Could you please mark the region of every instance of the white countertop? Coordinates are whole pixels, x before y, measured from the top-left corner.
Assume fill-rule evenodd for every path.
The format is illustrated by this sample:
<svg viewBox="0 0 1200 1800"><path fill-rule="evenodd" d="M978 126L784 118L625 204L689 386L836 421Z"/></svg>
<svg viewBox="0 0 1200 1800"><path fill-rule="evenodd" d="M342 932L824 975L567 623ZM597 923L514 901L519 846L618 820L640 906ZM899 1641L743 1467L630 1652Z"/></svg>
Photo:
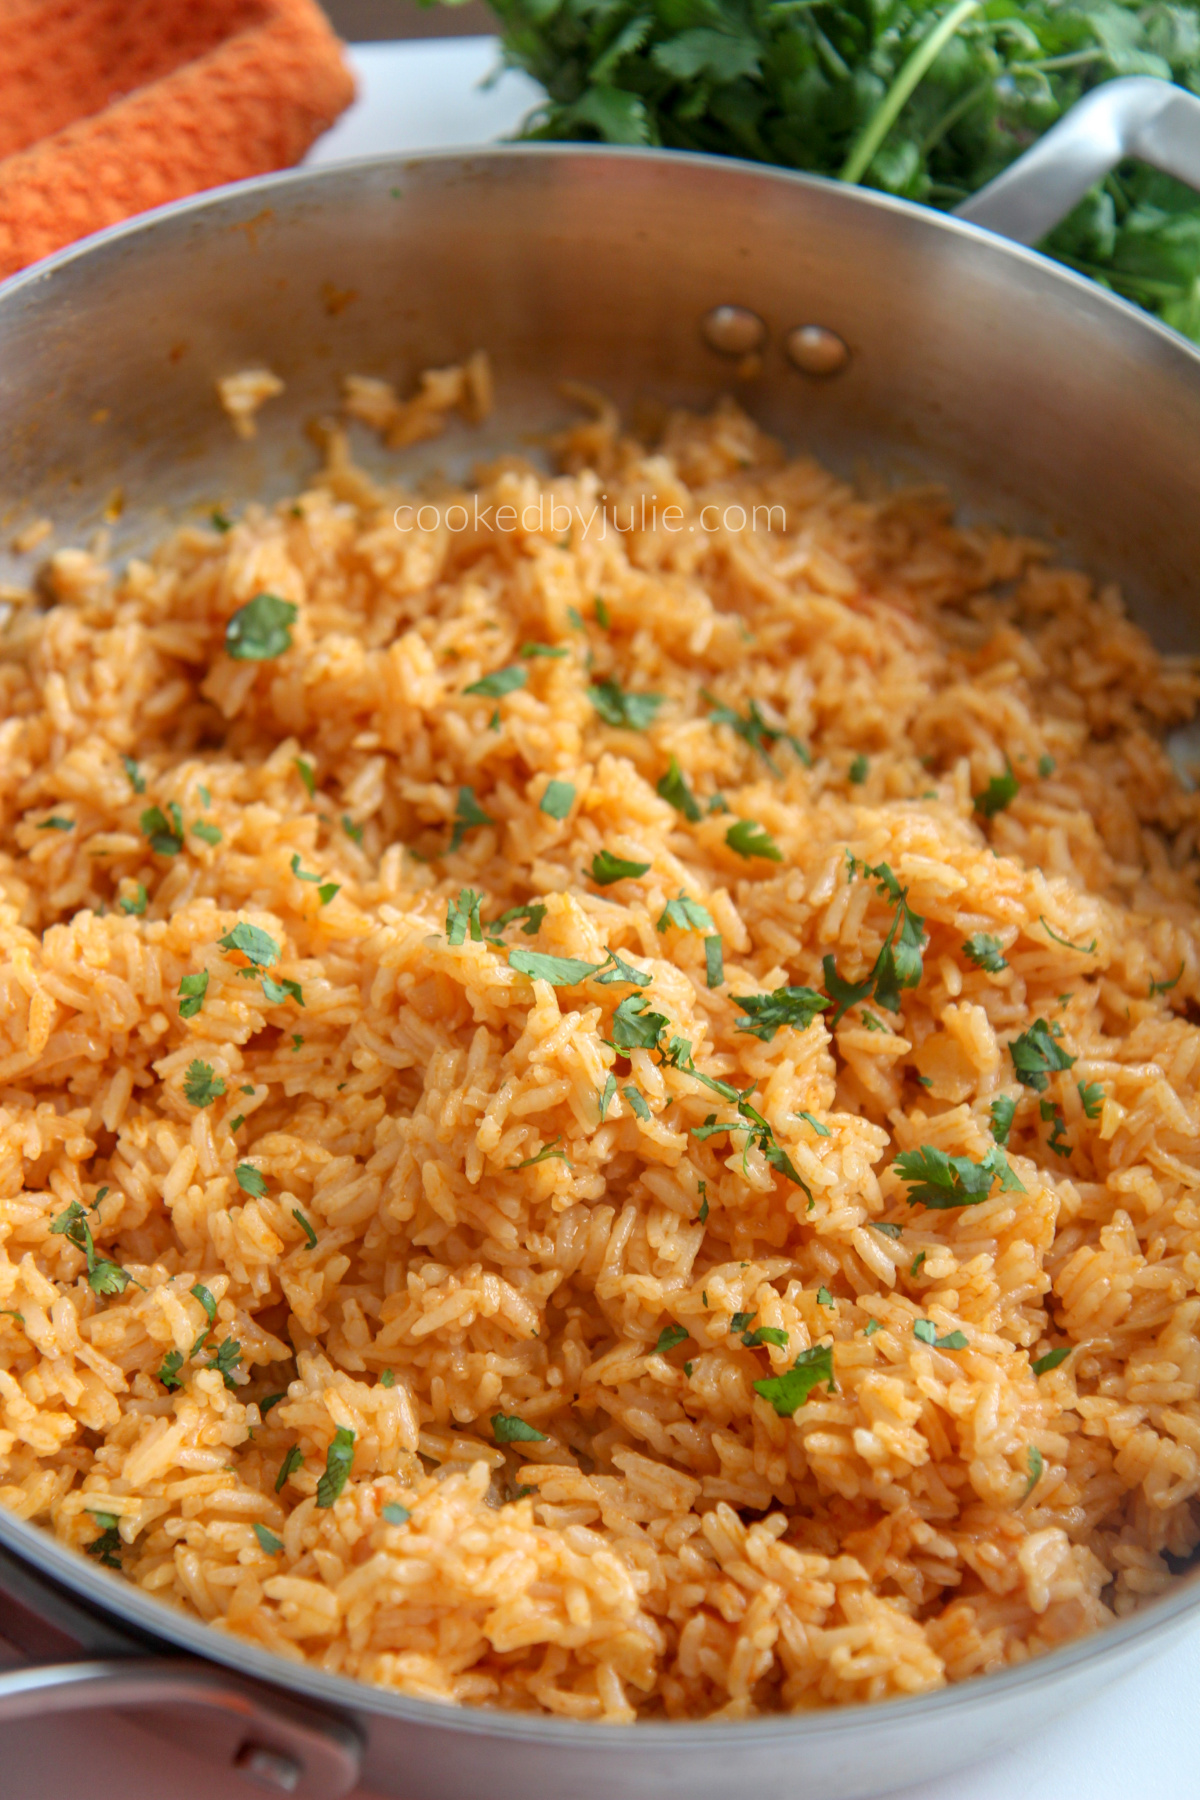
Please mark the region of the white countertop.
<svg viewBox="0 0 1200 1800"><path fill-rule="evenodd" d="M1148 1800L1200 1800L1200 1628L1181 1644L1061 1718L1054 1726L986 1766L933 1784L895 1790L895 1800ZM488 89L480 86L497 65L495 41L483 37L353 46L349 54L359 81L359 99L308 156L309 164L328 164L354 156L482 143L513 133L541 91L523 76L509 71ZM0 1729L0 1797L4 1800L231 1800L267 1792L219 1772L113 1715L97 1714ZM379 1800L360 1787L351 1800ZM568 1800L548 1793L530 1800Z"/></svg>

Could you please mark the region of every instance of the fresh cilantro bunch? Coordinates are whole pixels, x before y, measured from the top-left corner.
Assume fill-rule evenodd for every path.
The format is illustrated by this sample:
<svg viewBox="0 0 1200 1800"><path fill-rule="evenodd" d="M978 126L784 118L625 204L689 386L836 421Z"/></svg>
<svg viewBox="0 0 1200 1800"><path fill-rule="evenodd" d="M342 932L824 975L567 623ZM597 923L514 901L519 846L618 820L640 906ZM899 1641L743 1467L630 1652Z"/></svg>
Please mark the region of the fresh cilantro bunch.
<svg viewBox="0 0 1200 1800"><path fill-rule="evenodd" d="M1121 75L1150 73L1200 93L1200 3L1140 4L1133 0L773 0L489 0L500 22L504 62L524 70L544 87L547 98L526 123L523 136L540 139L585 139L733 155L855 181L947 210L992 179L1095 85ZM1041 247L1153 312L1200 342L1200 197L1170 178L1129 162L1092 191Z"/></svg>

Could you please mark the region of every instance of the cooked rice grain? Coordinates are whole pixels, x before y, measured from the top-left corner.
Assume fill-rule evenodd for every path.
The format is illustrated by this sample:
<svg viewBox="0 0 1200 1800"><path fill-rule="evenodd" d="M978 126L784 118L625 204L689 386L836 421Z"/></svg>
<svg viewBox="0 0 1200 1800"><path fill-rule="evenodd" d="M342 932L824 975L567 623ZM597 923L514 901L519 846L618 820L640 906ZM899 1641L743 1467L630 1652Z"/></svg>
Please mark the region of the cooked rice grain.
<svg viewBox="0 0 1200 1800"><path fill-rule="evenodd" d="M0 661L3 969L0 975L0 1500L223 1632L413 1695L592 1719L739 1717L925 1691L1049 1650L1160 1593L1200 1533L1197 797L1180 787L1161 740L1197 703L1192 664L1159 657L1107 592L1023 542L955 526L939 494L859 496L807 459L788 463L736 408L670 420L652 453L597 415L565 439L553 482L513 457L480 474L480 528L397 531L392 511L414 495L377 490L333 432L325 472L295 503L249 508L226 534L190 526L119 574L79 549L52 557L49 610L14 613ZM482 895L482 921L536 900L545 917L506 944L597 964L613 949L654 976L647 995L707 1077L749 1089L802 1186L742 1138L693 1134L727 1102L644 1047L615 1058L612 1013L635 987L529 980L488 937L448 942L447 905L466 887ZM847 857L892 868L928 932L922 979L892 1015L873 1003L759 1040L731 998L869 972L894 909ZM894 1156L926 1144L979 1161L999 1096L1019 1100L1008 1152L1022 1187L949 1211L908 1205ZM486 408L485 364L401 403L379 384L350 384L349 408L401 442L426 433L446 406ZM264 662L224 654L229 616L263 590L299 608L288 652ZM601 496L627 531L502 530L487 510L544 494L588 516ZM834 1377L786 1418L753 1388L814 1345L832 1345ZM1075 1060L1038 1095L1016 1084L1008 1043L1043 1017ZM587 688L606 680L665 701L645 730L605 723ZM725 984L708 988L703 932L658 923L681 892L706 907L723 942ZM74 1201L84 1207L97 1252L133 1277L122 1293L93 1293L81 1235L50 1229ZM786 531L703 529L707 504L785 507ZM793 734L757 747L711 715L704 692ZM268 972L218 942L241 920L282 946ZM743 859L726 842L739 819L763 826L783 860ZM337 1431L352 1432L353 1468L338 1498L319 1485ZM692 822L655 791L674 759L701 811ZM601 888L587 874L600 850L650 867ZM1010 766L1020 787L989 821L972 801ZM680 507L687 530L641 527L641 497ZM990 974L963 951L973 933L998 937L1006 966ZM515 662L527 681L499 698L465 690ZM141 814L156 806L183 846L153 850ZM206 973L201 1008L180 1018L180 979ZM551 779L575 789L562 820L540 806ZM543 1434L497 1444L494 1414ZM210 1069L208 1103L188 1099L192 1062ZM787 1339L747 1345L738 1312ZM919 1319L968 1346L942 1349L913 1333ZM1036 1378L1030 1361L1069 1343L1070 1359Z"/></svg>

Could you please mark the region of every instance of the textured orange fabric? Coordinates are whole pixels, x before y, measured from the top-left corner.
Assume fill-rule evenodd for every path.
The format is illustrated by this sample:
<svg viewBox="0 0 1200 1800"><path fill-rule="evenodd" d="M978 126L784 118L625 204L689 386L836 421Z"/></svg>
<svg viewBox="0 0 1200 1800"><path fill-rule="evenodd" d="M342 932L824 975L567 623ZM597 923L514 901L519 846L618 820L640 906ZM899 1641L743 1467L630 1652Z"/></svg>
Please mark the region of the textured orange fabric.
<svg viewBox="0 0 1200 1800"><path fill-rule="evenodd" d="M5 276L72 241L143 210L203 189L294 164L348 104L355 90L336 38L313 0L0 0L0 276Z"/></svg>

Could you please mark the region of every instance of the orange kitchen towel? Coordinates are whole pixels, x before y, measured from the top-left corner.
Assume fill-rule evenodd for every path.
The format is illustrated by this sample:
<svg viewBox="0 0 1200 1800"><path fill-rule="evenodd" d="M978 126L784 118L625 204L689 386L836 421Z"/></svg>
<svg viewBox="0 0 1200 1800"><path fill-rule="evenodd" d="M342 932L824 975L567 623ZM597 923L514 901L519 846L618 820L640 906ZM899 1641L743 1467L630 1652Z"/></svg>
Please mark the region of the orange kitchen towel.
<svg viewBox="0 0 1200 1800"><path fill-rule="evenodd" d="M82 236L154 206L212 186L293 165L353 98L354 86L336 38L314 0L0 0L0 277L8 275Z"/></svg>

